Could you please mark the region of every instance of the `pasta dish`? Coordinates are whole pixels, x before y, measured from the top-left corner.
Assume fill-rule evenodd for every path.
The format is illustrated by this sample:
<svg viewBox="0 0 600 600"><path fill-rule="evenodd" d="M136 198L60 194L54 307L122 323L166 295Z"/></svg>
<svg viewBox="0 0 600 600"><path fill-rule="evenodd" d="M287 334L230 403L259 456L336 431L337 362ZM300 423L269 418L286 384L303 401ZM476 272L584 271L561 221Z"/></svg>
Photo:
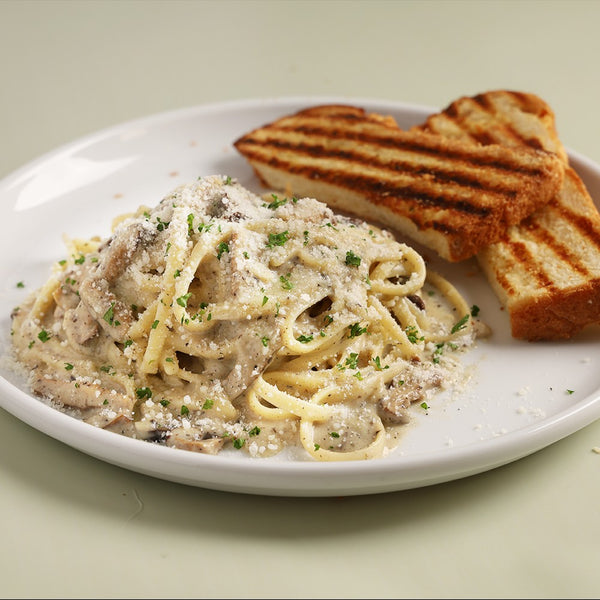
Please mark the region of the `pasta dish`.
<svg viewBox="0 0 600 600"><path fill-rule="evenodd" d="M186 450L215 454L224 449L244 451L254 457L275 455L285 448L299 448L303 456L323 461L368 459L383 456L398 443L399 432L408 419L411 403L427 403L435 392L450 383L459 369L461 351L472 345L475 332L470 308L449 281L426 269L423 257L382 229L336 213L315 199L252 194L231 178L215 174L176 189L153 208L144 207L116 219L110 238L67 239L67 257L54 265L50 279L13 312L12 340L17 361L29 371L32 391L56 407L91 424L127 436Z"/></svg>

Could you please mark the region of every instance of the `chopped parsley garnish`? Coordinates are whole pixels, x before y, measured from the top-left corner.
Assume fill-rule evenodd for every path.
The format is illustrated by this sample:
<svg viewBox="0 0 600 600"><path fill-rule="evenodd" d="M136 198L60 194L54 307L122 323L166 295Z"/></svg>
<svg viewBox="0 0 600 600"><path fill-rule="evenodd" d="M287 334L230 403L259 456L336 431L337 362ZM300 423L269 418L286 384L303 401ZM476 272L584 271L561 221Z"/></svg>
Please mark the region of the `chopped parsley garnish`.
<svg viewBox="0 0 600 600"><path fill-rule="evenodd" d="M194 234L194 229L193 227L194 215L191 213L187 215L188 235L191 236Z"/></svg>
<svg viewBox="0 0 600 600"><path fill-rule="evenodd" d="M213 224L214 223L207 223L209 224L201 223L198 227L198 231L201 233L205 231L207 232L212 228Z"/></svg>
<svg viewBox="0 0 600 600"><path fill-rule="evenodd" d="M24 288L25 286L25 285L23 281L19 281L16 285L17 288Z"/></svg>
<svg viewBox="0 0 600 600"><path fill-rule="evenodd" d="M254 426L248 433L250 437L255 436L260 434L261 430L258 426Z"/></svg>
<svg viewBox="0 0 600 600"><path fill-rule="evenodd" d="M269 298L267 296L263 296L262 302L262 306L263 306L268 302Z"/></svg>
<svg viewBox="0 0 600 600"><path fill-rule="evenodd" d="M444 342L441 342L436 344L436 348L433 354L433 356L432 361L436 364L438 364L440 360L440 355L442 354L444 346Z"/></svg>
<svg viewBox="0 0 600 600"><path fill-rule="evenodd" d="M217 247L217 257L219 261L224 253L229 253L229 247L227 243L228 242L221 242Z"/></svg>
<svg viewBox="0 0 600 600"><path fill-rule="evenodd" d="M181 406L181 411L180 411L182 416L185 416L189 414L189 409L185 404Z"/></svg>
<svg viewBox="0 0 600 600"><path fill-rule="evenodd" d="M170 403L170 401L166 399L161 399L159 403L164 407L167 407Z"/></svg>
<svg viewBox="0 0 600 600"><path fill-rule="evenodd" d="M293 284L290 282L289 278L291 274L289 273L285 276L280 276L279 278L281 285L282 288L286 290L290 290L293 288Z"/></svg>
<svg viewBox="0 0 600 600"><path fill-rule="evenodd" d="M85 257L84 255L80 255L78 258L74 259L74 263L79 265L84 263L85 259Z"/></svg>
<svg viewBox="0 0 600 600"><path fill-rule="evenodd" d="M308 343L312 341L313 339L313 335L306 335L302 334L296 338L299 342L304 343Z"/></svg>
<svg viewBox="0 0 600 600"><path fill-rule="evenodd" d="M275 246L283 246L288 240L288 230L276 234L272 233L268 233L268 240L267 247L271 248Z"/></svg>
<svg viewBox="0 0 600 600"><path fill-rule="evenodd" d="M350 354L346 359L344 365L348 367L349 368L354 369L358 368L358 353L350 353Z"/></svg>
<svg viewBox="0 0 600 600"><path fill-rule="evenodd" d="M427 402L422 402L419 406L425 410L428 410L429 408L429 404L428 406Z"/></svg>
<svg viewBox="0 0 600 600"><path fill-rule="evenodd" d="M164 230L169 227L170 222L162 221L160 217L156 216L157 225L156 226L157 230L162 232Z"/></svg>
<svg viewBox="0 0 600 600"><path fill-rule="evenodd" d="M451 330L451 334L453 334L465 328L470 316L469 314L466 314L453 326Z"/></svg>
<svg viewBox="0 0 600 600"><path fill-rule="evenodd" d="M417 328L414 326L410 325L406 327L405 331L407 335L407 337L410 342L414 344L418 342L418 341L422 341L424 340L424 336L419 336L419 332Z"/></svg>
<svg viewBox="0 0 600 600"><path fill-rule="evenodd" d="M44 343L48 341L52 336L51 334L44 329L42 329L38 334L38 339Z"/></svg>
<svg viewBox="0 0 600 600"><path fill-rule="evenodd" d="M570 395L574 393L574 390L568 389L567 388L566 393Z"/></svg>
<svg viewBox="0 0 600 600"><path fill-rule="evenodd" d="M348 326L349 332L349 336L347 337L352 338L357 337L367 332L367 328L365 327L361 327L359 322L357 322L353 324Z"/></svg>
<svg viewBox="0 0 600 600"><path fill-rule="evenodd" d="M265 336L264 335L261 339L261 342L264 347L268 347L269 342L269 338Z"/></svg>
<svg viewBox="0 0 600 600"><path fill-rule="evenodd" d="M232 180L231 176L226 176L225 180L224 181L225 185L230 185L232 182Z"/></svg>
<svg viewBox="0 0 600 600"><path fill-rule="evenodd" d="M480 311L480 307L476 305L473 305L471 308L471 316L473 317L477 317Z"/></svg>
<svg viewBox="0 0 600 600"><path fill-rule="evenodd" d="M158 326L160 321L159 320L155 320L151 325L151 326L152 329L156 329Z"/></svg>
<svg viewBox="0 0 600 600"><path fill-rule="evenodd" d="M339 438L340 436L339 432L333 431L329 433L330 437L335 438Z"/></svg>
<svg viewBox="0 0 600 600"><path fill-rule="evenodd" d="M136 391L136 395L138 399L142 399L145 398L150 399L152 396L152 392L150 388L146 387L142 388L137 388Z"/></svg>
<svg viewBox="0 0 600 600"><path fill-rule="evenodd" d="M111 302L110 306L104 314L102 319L110 325L119 325L119 322L114 320L114 310L115 302Z"/></svg>
<svg viewBox="0 0 600 600"><path fill-rule="evenodd" d="M375 368L379 371L384 370L389 368L389 365L382 366L380 357L378 356L377 356L372 359L375 364Z"/></svg>
<svg viewBox="0 0 600 600"><path fill-rule="evenodd" d="M361 262L361 257L357 255L353 252L350 250L346 252L345 263L346 265L351 266L356 266L356 267L360 266Z"/></svg>
<svg viewBox="0 0 600 600"><path fill-rule="evenodd" d="M192 294L193 293L189 292L181 296L176 299L177 304L183 307L187 307L187 303Z"/></svg>
<svg viewBox="0 0 600 600"><path fill-rule="evenodd" d="M206 410L211 409L214 405L214 401L211 399L206 399L202 406L202 409Z"/></svg>
<svg viewBox="0 0 600 600"><path fill-rule="evenodd" d="M69 371L73 369L74 368L73 364L69 363L65 363L65 370Z"/></svg>
<svg viewBox="0 0 600 600"><path fill-rule="evenodd" d="M262 204L269 209L274 210L280 206L285 205L289 199L285 198L280 199L276 194L272 194L273 201L268 204Z"/></svg>
<svg viewBox="0 0 600 600"><path fill-rule="evenodd" d="M245 440L241 438L236 438L233 440L233 444L234 448L239 449L240 449L244 446L245 442Z"/></svg>

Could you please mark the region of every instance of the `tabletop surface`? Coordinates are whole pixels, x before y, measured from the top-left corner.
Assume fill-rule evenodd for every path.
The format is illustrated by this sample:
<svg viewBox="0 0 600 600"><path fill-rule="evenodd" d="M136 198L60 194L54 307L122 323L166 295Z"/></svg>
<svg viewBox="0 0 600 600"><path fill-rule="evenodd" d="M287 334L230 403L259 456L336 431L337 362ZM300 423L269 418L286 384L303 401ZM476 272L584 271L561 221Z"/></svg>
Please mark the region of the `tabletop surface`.
<svg viewBox="0 0 600 600"><path fill-rule="evenodd" d="M600 482L600 425L598 421L530 456L483 474L423 488L366 496L303 498L234 494L167 482L113 466L70 448L0 410L0 597L203 597L291 598L296 597L516 597L595 597L599 596ZM600 1L453 2L449 1L271 1L75 2L3 0L0 4L0 70L3 80L0 96L0 178L64 143L130 119L200 104L239 99L282 96L339 96L386 99L442 107L455 98L494 88L536 92L553 107L562 143L600 164L600 80L598 76Z"/></svg>

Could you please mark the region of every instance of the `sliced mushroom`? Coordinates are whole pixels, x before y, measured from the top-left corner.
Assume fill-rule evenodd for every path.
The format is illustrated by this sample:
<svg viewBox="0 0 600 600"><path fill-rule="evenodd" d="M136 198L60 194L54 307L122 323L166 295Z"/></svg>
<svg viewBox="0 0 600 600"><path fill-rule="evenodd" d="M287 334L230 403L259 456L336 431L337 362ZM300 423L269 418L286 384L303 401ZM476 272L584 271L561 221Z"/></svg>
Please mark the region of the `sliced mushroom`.
<svg viewBox="0 0 600 600"><path fill-rule="evenodd" d="M105 407L120 412L130 411L133 406L133 399L115 390L105 388L98 384L83 381L58 379L47 375L38 375L33 377L31 384L34 392L40 396L54 400L70 407L82 409Z"/></svg>
<svg viewBox="0 0 600 600"><path fill-rule="evenodd" d="M93 317L110 337L118 341L123 341L130 326L134 320L134 316L130 306L119 300L113 292L112 287L116 280L133 260L139 250L147 247L153 243L158 232L155 226L145 222L134 223L109 240L106 245L101 248L100 259L97 270L83 280L79 288L79 296Z"/></svg>
<svg viewBox="0 0 600 600"><path fill-rule="evenodd" d="M130 418L122 414L120 414L103 427L103 429L129 437L136 437L136 431L133 419Z"/></svg>
<svg viewBox="0 0 600 600"><path fill-rule="evenodd" d="M82 345L98 333L98 326L97 322L90 313L84 304L81 301L76 308L72 308L67 310L64 316L63 323L63 328L69 340L75 344Z"/></svg>
<svg viewBox="0 0 600 600"><path fill-rule="evenodd" d="M233 335L236 340L235 347L240 350L235 358L235 364L222 383L224 391L229 398L234 399L244 392L265 369L281 346L279 330L275 325L273 320L264 319L264 326L259 332L255 326L247 326L243 323L228 323L223 327L230 332L223 332Z"/></svg>
<svg viewBox="0 0 600 600"><path fill-rule="evenodd" d="M224 439L220 437L204 437L205 434L199 429L191 428L187 429L183 428L176 428L171 431L166 440L166 445L172 447L190 451L214 455L218 453L222 448L224 443Z"/></svg>
<svg viewBox="0 0 600 600"><path fill-rule="evenodd" d="M71 286L61 285L53 292L52 296L58 307L65 310L72 309L76 307L80 301L79 297L75 291Z"/></svg>
<svg viewBox="0 0 600 600"><path fill-rule="evenodd" d="M423 377L422 373L411 373L410 367L402 376L393 381L388 394L379 401L378 412L384 422L398 424L405 423L409 421L408 409L411 404L423 401L427 399L429 390L441 387L442 381L441 376L437 373L433 372L427 377Z"/></svg>

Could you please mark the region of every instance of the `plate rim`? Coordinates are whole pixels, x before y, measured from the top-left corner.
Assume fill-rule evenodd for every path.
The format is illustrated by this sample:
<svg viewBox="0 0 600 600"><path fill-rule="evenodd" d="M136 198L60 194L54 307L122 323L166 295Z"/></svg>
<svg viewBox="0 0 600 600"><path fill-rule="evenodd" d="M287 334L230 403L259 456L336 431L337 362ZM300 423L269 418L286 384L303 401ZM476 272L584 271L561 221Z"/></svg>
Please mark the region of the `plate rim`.
<svg viewBox="0 0 600 600"><path fill-rule="evenodd" d="M210 489L270 495L303 496L355 495L396 491L450 481L492 469L527 456L583 428L600 417L600 386L573 406L501 436L477 441L477 460L473 460L472 444L436 450L423 455L418 453L398 460L377 459L372 461L322 463L318 462L243 458L204 455L150 444L109 432L77 420L53 408L24 391L0 375L0 406L21 421L54 439L106 462L151 476ZM290 106L306 106L330 103L344 103L367 107L382 107L390 111L424 115L439 109L435 107L399 101L363 97L322 95L306 96L292 95L248 98L211 102L150 114L109 126L76 138L42 154L0 179L0 197L39 166L60 155L96 144L128 128L155 125L218 112L280 108L283 113ZM580 153L567 148L570 158L600 176L600 165ZM146 454L162 464L176 468L177 473L160 473L140 463ZM107 454L94 449L105 440L112 440ZM287 474L286 480L273 485L268 480L273 477L264 471L274 471L276 479ZM204 469L211 474L211 480L198 477L197 469ZM227 479L227 473L242 477L241 483ZM120 460L120 447L131 460ZM29 415L27 408L35 405L38 410ZM508 455L503 447L507 445L513 449ZM412 474L412 477L399 477L399 474ZM249 478L255 478L254 485L248 482ZM423 479L423 470L430 475Z"/></svg>

